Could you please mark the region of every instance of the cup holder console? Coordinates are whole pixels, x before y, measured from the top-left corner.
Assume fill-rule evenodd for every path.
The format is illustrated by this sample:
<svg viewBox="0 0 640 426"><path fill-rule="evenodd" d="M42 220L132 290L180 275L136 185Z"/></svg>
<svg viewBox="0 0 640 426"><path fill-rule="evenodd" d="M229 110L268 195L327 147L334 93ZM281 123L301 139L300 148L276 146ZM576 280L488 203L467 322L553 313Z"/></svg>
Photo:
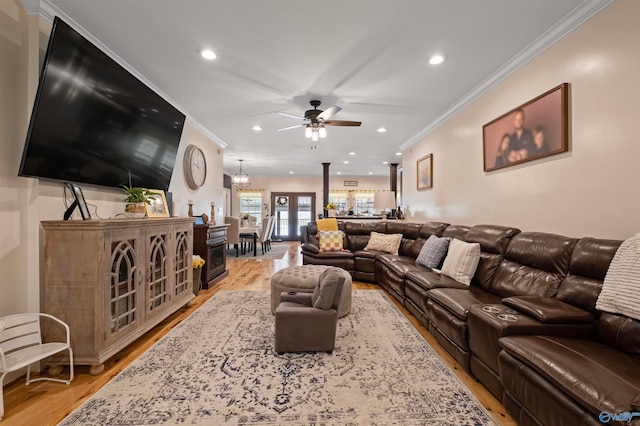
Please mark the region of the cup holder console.
<svg viewBox="0 0 640 426"><path fill-rule="evenodd" d="M482 311L486 312L490 314L495 314L496 317L504 321L514 321L518 320L519 312L515 310L511 309L507 309L503 306L490 305L486 305L481 307Z"/></svg>
<svg viewBox="0 0 640 426"><path fill-rule="evenodd" d="M509 314L501 314L497 316L497 317L505 321L515 321L518 319L515 315Z"/></svg>

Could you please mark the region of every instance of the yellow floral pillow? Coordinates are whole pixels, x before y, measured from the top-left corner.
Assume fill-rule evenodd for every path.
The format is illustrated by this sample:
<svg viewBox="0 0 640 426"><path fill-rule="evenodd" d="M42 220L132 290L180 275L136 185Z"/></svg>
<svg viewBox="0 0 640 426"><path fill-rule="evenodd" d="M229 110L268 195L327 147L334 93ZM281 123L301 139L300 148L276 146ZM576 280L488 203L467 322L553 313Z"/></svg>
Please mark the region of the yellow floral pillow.
<svg viewBox="0 0 640 426"><path fill-rule="evenodd" d="M370 238L365 250L370 250L381 251L396 255L398 254L398 250L402 240L403 234L387 234L372 232Z"/></svg>
<svg viewBox="0 0 640 426"><path fill-rule="evenodd" d="M343 232L338 230L339 231L319 231L319 248L320 252L333 251L343 251Z"/></svg>

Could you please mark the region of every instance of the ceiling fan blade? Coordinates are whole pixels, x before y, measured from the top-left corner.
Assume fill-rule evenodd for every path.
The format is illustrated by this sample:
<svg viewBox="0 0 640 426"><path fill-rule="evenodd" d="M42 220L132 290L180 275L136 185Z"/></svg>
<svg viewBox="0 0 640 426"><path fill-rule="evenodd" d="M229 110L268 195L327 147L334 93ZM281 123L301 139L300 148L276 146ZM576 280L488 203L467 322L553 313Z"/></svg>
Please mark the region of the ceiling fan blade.
<svg viewBox="0 0 640 426"><path fill-rule="evenodd" d="M339 112L342 108L336 105L334 105L329 108L325 110L317 116L317 119L322 120L327 120Z"/></svg>
<svg viewBox="0 0 640 426"><path fill-rule="evenodd" d="M299 119L304 120L307 118L300 116L284 112L275 112L278 114L289 117Z"/></svg>
<svg viewBox="0 0 640 426"><path fill-rule="evenodd" d="M275 130L278 131L282 131L291 129L305 126L305 124L297 124L299 125L295 125L282 128Z"/></svg>
<svg viewBox="0 0 640 426"><path fill-rule="evenodd" d="M325 126L326 125L333 126L360 126L362 122L354 121L335 120L332 120L328 121L324 121Z"/></svg>

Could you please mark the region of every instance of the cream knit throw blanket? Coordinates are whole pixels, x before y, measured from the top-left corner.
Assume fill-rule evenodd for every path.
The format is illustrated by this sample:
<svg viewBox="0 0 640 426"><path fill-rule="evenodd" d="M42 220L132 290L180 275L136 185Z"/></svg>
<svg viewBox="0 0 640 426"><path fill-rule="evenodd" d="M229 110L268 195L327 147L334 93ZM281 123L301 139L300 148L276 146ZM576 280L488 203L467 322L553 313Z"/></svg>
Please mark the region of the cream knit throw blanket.
<svg viewBox="0 0 640 426"><path fill-rule="evenodd" d="M596 308L603 311L621 314L635 319L640 320L640 233L623 242L617 251L610 265L604 280L602 290L596 302Z"/></svg>

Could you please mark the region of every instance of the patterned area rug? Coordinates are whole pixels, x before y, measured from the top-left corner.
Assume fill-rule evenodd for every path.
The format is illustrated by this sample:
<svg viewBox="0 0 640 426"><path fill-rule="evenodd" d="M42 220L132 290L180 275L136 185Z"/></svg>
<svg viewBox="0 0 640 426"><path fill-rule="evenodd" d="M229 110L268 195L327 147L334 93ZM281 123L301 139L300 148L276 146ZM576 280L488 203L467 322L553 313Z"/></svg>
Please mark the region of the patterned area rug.
<svg viewBox="0 0 640 426"><path fill-rule="evenodd" d="M285 243L285 244L272 243L271 249L264 254L263 255L260 243L258 243L257 254L254 258L252 250L244 254L239 250L239 258L246 260L251 260L274 259L278 260L283 258L288 251L289 245ZM236 250L231 246L227 251L227 260L236 259Z"/></svg>
<svg viewBox="0 0 640 426"><path fill-rule="evenodd" d="M274 425L324 424L339 425L482 425L493 424L491 417L448 368L383 292L362 290L354 291L352 313L339 320L336 348L333 353L278 354L274 352L274 318L270 312L269 294L265 292L220 292L164 337L60 424L65 425L220 425L225 424Z"/></svg>

